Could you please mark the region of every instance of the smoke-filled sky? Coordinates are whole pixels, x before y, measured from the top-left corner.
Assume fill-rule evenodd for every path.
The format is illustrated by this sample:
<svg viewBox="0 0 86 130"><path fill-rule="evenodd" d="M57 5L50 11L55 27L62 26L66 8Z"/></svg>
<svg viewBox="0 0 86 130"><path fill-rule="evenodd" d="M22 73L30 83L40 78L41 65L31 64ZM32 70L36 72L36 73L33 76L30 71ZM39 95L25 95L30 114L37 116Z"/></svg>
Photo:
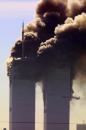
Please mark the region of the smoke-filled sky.
<svg viewBox="0 0 86 130"><path fill-rule="evenodd" d="M17 41L16 42L11 51L11 57L16 58L21 58L22 56L22 43L23 45L23 53L24 57L36 58L41 60L42 62L43 63L39 65L43 67L44 63L47 69L47 65L52 66L52 64L51 63L60 65L71 64L72 68L73 66L73 69L76 63L80 58L80 56L85 54L86 52L86 45L85 40L86 42L86 35L85 37L86 31L86 1L84 0L75 0L77 1L69 0L64 0L66 1L61 0L57 0L43 1L41 0L38 5L36 9L36 18L30 23L25 27L24 34L24 39L23 44L21 39Z"/></svg>
<svg viewBox="0 0 86 130"><path fill-rule="evenodd" d="M54 64L58 64L59 62L62 66L66 63L74 65L77 62L75 69L76 74L74 82L75 94L76 95L78 95L82 98L78 101L75 101L75 98L71 103L71 130L75 130L75 125L78 123L82 123L86 118L84 115L86 115L85 94L85 76L82 76L82 74L86 75L85 70L86 61L85 63L86 44L86 35L85 37L86 31L86 1L84 0L48 0L44 2L42 0L36 11L36 19L34 15L35 13L35 8L37 0L0 0L0 27L1 35L0 39L1 51L0 59L1 61L0 65L1 69L0 76L0 85L1 83L0 90L0 103L1 101L0 108L0 128L5 127L7 127L8 123L8 102L9 98L8 79L6 75L6 58L10 55L13 57L21 57L22 53L21 52L22 41L17 41L21 35L21 29L22 21L24 20L27 25L25 28L24 47L26 48L25 53L25 57L29 56L34 58L45 59L46 63L52 63L52 59ZM11 55L10 50L12 46L13 46L12 50L11 51ZM33 22L30 21L32 20ZM42 61L44 64L43 60ZM83 90L84 87L84 92Z"/></svg>

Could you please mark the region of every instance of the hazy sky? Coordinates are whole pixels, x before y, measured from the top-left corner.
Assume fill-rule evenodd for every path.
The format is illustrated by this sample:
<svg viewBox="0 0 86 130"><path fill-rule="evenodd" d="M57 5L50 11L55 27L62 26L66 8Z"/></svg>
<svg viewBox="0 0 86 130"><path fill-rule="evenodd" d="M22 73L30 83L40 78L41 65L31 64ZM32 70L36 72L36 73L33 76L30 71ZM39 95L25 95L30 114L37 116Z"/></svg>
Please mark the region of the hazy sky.
<svg viewBox="0 0 86 130"><path fill-rule="evenodd" d="M24 19L25 24L32 20L35 14L34 11L35 11L34 7L35 8L37 0L0 0L0 130L4 127L8 127L9 104L9 81L7 76L6 65L6 60L7 58L10 54L10 50L12 46L16 40L21 34L21 26Z"/></svg>

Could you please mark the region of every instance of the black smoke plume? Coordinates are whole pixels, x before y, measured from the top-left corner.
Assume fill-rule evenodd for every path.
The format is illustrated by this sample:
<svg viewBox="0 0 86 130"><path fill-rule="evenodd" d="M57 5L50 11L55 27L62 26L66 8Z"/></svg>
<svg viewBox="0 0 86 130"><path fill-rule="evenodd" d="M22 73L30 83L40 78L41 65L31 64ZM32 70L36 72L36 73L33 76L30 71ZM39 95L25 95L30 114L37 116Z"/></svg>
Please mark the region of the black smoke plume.
<svg viewBox="0 0 86 130"><path fill-rule="evenodd" d="M37 15L36 18L32 23L28 24L26 28L25 27L25 32L24 41L17 41L12 50L11 55L11 56L16 57L21 57L21 56L20 52L22 51L21 48L23 47L21 47L22 42L23 42L25 50L26 53L27 51L27 55L24 56L30 56L33 50L33 53L38 54L36 53L38 49L38 46L39 48L41 42L43 42L52 37L55 35L54 32L55 27L59 24L62 24L67 17L66 16L66 4L61 1L56 1L58 2L51 0L53 1L41 1L38 5L36 12Z"/></svg>
<svg viewBox="0 0 86 130"><path fill-rule="evenodd" d="M27 58L31 59L35 59L35 61L39 63L40 68L43 70L44 67L45 71L48 67L53 66L57 66L61 67L67 65L71 65L73 69L75 65L76 64L80 57L86 53L86 1L84 0L75 0L77 1L71 0L64 0L66 1L60 0L48 0L44 1L41 1L38 5L36 12L36 16L35 20L31 23L27 25L24 31L24 38L23 42L22 40L17 41L11 51L11 56L9 56L13 58L13 60L20 58L22 59L22 45L23 43L24 53L24 57Z"/></svg>

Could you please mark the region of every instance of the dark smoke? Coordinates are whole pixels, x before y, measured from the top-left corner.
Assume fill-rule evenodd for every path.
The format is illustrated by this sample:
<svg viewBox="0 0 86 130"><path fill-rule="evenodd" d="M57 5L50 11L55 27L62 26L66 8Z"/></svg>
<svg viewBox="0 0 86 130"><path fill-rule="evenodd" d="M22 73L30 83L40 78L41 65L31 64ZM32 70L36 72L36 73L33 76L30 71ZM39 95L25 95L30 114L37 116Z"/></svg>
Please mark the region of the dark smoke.
<svg viewBox="0 0 86 130"><path fill-rule="evenodd" d="M67 18L66 13L67 11L66 2L64 2L61 0L55 1L57 0L46 0L48 1L43 1L38 4L38 7L36 12L38 17L39 17L45 22L47 26L51 26L51 28L57 26L55 25L59 24L63 23L66 18Z"/></svg>
<svg viewBox="0 0 86 130"><path fill-rule="evenodd" d="M23 43L25 48L25 52L27 53L27 56L30 56L33 50L33 54L34 52L36 56L36 51L40 45L40 43L45 41L53 36L54 36L54 31L55 27L59 24L62 24L67 17L66 16L66 7L65 3L64 3L61 1L57 2L52 0L53 1L42 1L39 3L36 11L37 15L36 19L31 23L27 25L27 27L25 29L25 35ZM12 51L11 56L16 57L21 57L20 51L22 47L20 46L23 46L19 44L19 41L17 41L17 42L13 48ZM21 43L22 45L22 40ZM35 47L34 45L35 43Z"/></svg>
<svg viewBox="0 0 86 130"><path fill-rule="evenodd" d="M41 43L39 48L38 50L38 54L41 56L45 56L45 59L51 56L51 59L54 61L52 62L57 61L57 64L68 64L66 63L70 64L74 64L77 59L78 61L78 59L82 54L86 53L86 14L84 13L80 15L79 15L74 18L74 21L72 18L68 18L65 22L64 24L60 25L55 28L55 34L57 35L53 37L55 38L52 38L48 40L47 40L43 43Z"/></svg>
<svg viewBox="0 0 86 130"><path fill-rule="evenodd" d="M36 12L36 19L31 23L27 25L24 31L24 40L22 41L17 41L12 49L11 53L11 57L13 57L13 59L18 58L22 58L22 45L23 43L24 51L24 57L29 58L27 57L32 58L39 63L41 69L40 70L44 68L45 70L49 67L53 65L53 66L58 65L59 67L62 66L69 65L73 68L80 57L86 53L86 4L85 0L75 0L77 1L71 0L64 0L66 1L60 0L47 0L45 1L41 1L38 5Z"/></svg>
<svg viewBox="0 0 86 130"><path fill-rule="evenodd" d="M30 32L28 33L26 33L24 37L24 41L18 41L16 42L14 47L12 48L11 55L12 57L16 57L17 58L22 57L22 45L23 43L24 51L24 57L28 57L33 56L31 57L35 56L35 55L37 51L37 49L40 43L40 40L34 33Z"/></svg>

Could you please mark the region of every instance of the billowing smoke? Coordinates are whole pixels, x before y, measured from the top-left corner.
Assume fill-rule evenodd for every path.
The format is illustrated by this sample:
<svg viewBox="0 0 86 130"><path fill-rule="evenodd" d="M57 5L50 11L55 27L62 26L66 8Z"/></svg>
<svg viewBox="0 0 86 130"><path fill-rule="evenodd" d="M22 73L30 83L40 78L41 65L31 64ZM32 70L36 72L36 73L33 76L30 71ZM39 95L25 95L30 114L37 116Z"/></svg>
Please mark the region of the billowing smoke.
<svg viewBox="0 0 86 130"><path fill-rule="evenodd" d="M27 56L29 56L32 52L36 54L37 51L39 46L40 46L40 43L43 42L52 37L55 35L54 32L55 27L59 24L62 24L67 17L66 18L66 13L67 7L66 9L66 4L61 1L58 1L58 2L51 0L53 1L41 1L38 5L36 12L36 16L37 15L35 20L31 23L26 26L25 31L24 39L23 44L24 44L25 52L27 52ZM16 57L20 57L20 53L22 50L20 49L22 45L21 46L22 42L18 41L17 41L15 45L12 50L11 55L11 56ZM34 45L35 43L35 47ZM27 46L29 47L26 47Z"/></svg>
<svg viewBox="0 0 86 130"><path fill-rule="evenodd" d="M47 68L48 67L53 65L60 66L71 65L72 69L76 65L81 56L85 54L86 52L86 1L84 0L79 0L73 1L75 0L49 0L43 1L43 0L39 2L36 11L36 17L34 21L26 26L24 32L24 38L23 42L22 40L17 41L12 49L10 58L11 56L13 59L18 58L22 58L22 44L24 49L23 54L25 58L34 59L38 62L41 68L46 70ZM76 72L76 70L73 71Z"/></svg>
<svg viewBox="0 0 86 130"><path fill-rule="evenodd" d="M71 18L67 18L64 23L65 24L57 25L57 27L55 29L55 35L54 37L49 39L50 40L46 40L46 41L41 43L39 48L38 51L37 50L39 56L45 56L45 59L50 57L50 58L54 61L52 62L57 61L57 64L68 64L66 63L73 65L80 56L86 52L86 14L84 13L81 14L77 16L73 19Z"/></svg>
<svg viewBox="0 0 86 130"><path fill-rule="evenodd" d="M68 15L74 18L76 16L82 13L82 12L86 12L86 0L68 0L68 8L69 12L68 10Z"/></svg>

